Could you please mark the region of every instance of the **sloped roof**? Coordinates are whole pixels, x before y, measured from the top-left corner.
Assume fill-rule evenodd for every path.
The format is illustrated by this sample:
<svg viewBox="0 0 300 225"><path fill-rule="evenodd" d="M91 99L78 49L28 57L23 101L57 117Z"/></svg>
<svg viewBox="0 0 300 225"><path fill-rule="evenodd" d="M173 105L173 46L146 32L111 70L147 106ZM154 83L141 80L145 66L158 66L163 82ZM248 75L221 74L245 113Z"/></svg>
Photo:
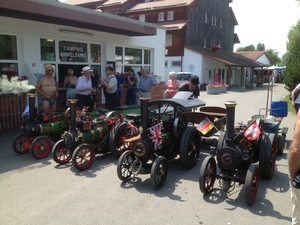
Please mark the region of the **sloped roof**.
<svg viewBox="0 0 300 225"><path fill-rule="evenodd" d="M145 2L136 4L136 5L129 10L127 11L130 12L136 11L151 10L156 10L162 8L167 8L178 7L187 6L196 0L159 0L157 1Z"/></svg>
<svg viewBox="0 0 300 225"><path fill-rule="evenodd" d="M239 54L251 59L256 61L258 59L263 55L265 54L265 51L238 51L240 52L236 52L236 54Z"/></svg>
<svg viewBox="0 0 300 225"><path fill-rule="evenodd" d="M226 66L235 67L263 67L267 66L267 65L260 63L254 60L248 58L240 54L237 54L232 52L228 52L220 50L217 52L215 52L209 49L198 48L186 47L186 48L190 50L198 53L204 56L222 63Z"/></svg>
<svg viewBox="0 0 300 225"><path fill-rule="evenodd" d="M143 36L156 35L156 29L160 26L153 24L147 23L106 13L99 12L81 7L70 5L55 1L45 0L0 0L0 16L10 17L15 18L41 22L59 25L63 25L78 28L104 32L129 36Z"/></svg>
<svg viewBox="0 0 300 225"><path fill-rule="evenodd" d="M180 30L185 27L188 22L188 20L178 20L176 21L171 21L157 22L156 24L164 27L168 29L166 30Z"/></svg>
<svg viewBox="0 0 300 225"><path fill-rule="evenodd" d="M66 0L64 3L72 5L80 5L88 3L98 3L102 5L102 6L113 5L119 5L124 3L128 1L131 1L129 0Z"/></svg>

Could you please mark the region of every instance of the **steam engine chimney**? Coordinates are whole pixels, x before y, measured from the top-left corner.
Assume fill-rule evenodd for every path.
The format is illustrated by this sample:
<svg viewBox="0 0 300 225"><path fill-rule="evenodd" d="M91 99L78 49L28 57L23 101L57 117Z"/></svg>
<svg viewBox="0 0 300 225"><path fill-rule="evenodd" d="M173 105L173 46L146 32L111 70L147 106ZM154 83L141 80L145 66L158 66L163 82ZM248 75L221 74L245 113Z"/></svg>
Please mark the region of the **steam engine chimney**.
<svg viewBox="0 0 300 225"><path fill-rule="evenodd" d="M149 102L150 98L140 98L141 102L141 125L143 129L142 136L143 138L143 135L146 135L146 130L148 127L148 119L149 115L148 114Z"/></svg>
<svg viewBox="0 0 300 225"><path fill-rule="evenodd" d="M234 132L235 114L235 108L237 104L235 101L228 101L224 103L226 107L226 139L227 145L230 145L230 142L233 141L234 136Z"/></svg>
<svg viewBox="0 0 300 225"><path fill-rule="evenodd" d="M32 89L28 92L29 102L29 123L32 122L36 121L35 120L36 115L35 104L36 93L36 89Z"/></svg>

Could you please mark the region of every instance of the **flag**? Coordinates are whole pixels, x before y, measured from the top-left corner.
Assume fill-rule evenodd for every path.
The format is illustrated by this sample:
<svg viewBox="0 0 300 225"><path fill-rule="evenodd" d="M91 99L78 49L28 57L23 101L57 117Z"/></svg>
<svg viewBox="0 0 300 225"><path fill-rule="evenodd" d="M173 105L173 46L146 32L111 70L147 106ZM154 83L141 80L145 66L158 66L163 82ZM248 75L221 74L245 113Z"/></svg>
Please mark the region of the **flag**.
<svg viewBox="0 0 300 225"><path fill-rule="evenodd" d="M127 128L129 128L130 132L130 137L132 137L138 134L139 132L139 130L132 124L128 122L127 124Z"/></svg>
<svg viewBox="0 0 300 225"><path fill-rule="evenodd" d="M244 136L247 140L251 141L257 139L259 136L261 132L259 125L260 120L258 119L256 120L254 120L244 131Z"/></svg>
<svg viewBox="0 0 300 225"><path fill-rule="evenodd" d="M214 126L210 120L206 118L200 123L199 124L197 128L203 135L205 135L211 130L215 127Z"/></svg>
<svg viewBox="0 0 300 225"><path fill-rule="evenodd" d="M154 126L149 128L150 129L151 139L154 144L154 150L156 150L160 148L161 148L162 144L162 132L161 134L162 123L160 123Z"/></svg>

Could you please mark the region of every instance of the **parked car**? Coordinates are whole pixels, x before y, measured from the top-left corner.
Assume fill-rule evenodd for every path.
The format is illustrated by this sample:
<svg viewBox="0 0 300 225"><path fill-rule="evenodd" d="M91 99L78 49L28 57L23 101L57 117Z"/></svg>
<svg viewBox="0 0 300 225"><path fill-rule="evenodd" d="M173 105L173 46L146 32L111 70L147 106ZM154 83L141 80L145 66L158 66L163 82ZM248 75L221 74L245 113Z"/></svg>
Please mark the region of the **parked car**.
<svg viewBox="0 0 300 225"><path fill-rule="evenodd" d="M176 75L176 79L180 81L180 85L184 84L185 83L189 80L191 79L192 75L192 73L190 72L177 72Z"/></svg>

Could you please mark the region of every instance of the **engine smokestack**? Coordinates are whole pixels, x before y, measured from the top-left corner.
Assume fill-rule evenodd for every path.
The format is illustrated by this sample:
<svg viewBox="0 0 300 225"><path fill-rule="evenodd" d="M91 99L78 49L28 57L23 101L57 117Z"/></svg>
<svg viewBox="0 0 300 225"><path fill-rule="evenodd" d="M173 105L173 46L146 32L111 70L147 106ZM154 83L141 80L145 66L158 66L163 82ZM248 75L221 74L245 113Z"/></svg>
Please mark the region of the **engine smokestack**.
<svg viewBox="0 0 300 225"><path fill-rule="evenodd" d="M226 141L230 141L233 140L234 136L234 132L235 114L235 108L237 104L235 101L228 101L224 103L226 107Z"/></svg>
<svg viewBox="0 0 300 225"><path fill-rule="evenodd" d="M148 120L149 114L148 116L149 110L149 102L150 98L140 98L141 104L141 126L143 127L143 131L142 136L146 134L146 132L144 131L146 131L148 127L147 128L148 124Z"/></svg>
<svg viewBox="0 0 300 225"><path fill-rule="evenodd" d="M35 105L36 93L36 89L33 89L28 92L29 104L29 122L34 122L35 120L36 114Z"/></svg>
<svg viewBox="0 0 300 225"><path fill-rule="evenodd" d="M70 127L73 129L75 129L76 125L76 115L77 103L78 99L70 97L72 98L68 99L68 100L70 104Z"/></svg>

